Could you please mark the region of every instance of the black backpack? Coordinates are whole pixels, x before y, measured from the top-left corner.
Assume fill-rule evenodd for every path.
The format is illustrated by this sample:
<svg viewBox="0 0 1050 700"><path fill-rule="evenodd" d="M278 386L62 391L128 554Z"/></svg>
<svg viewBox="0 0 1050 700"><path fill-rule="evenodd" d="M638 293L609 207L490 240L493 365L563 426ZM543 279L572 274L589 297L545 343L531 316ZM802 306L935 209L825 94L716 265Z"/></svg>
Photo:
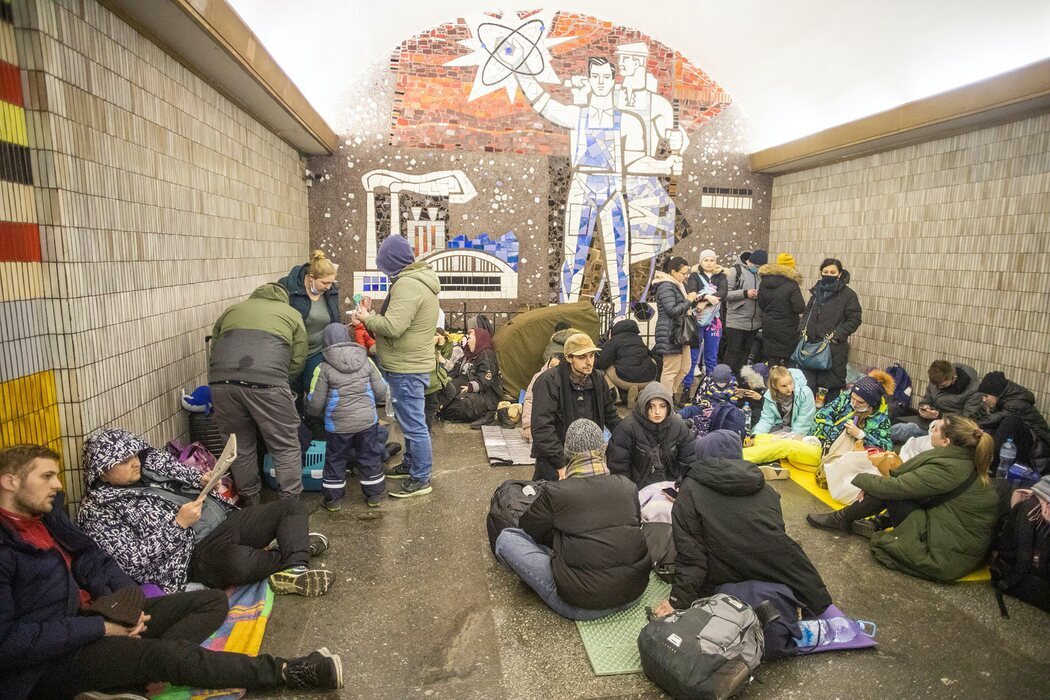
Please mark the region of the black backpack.
<svg viewBox="0 0 1050 700"><path fill-rule="evenodd" d="M1009 617L1003 595L1011 595L1050 613L1050 524L1038 516L1034 522L1031 517L1032 511L1040 506L1038 498L1033 496L1013 506L1006 517L993 552L991 568L992 582L1002 617Z"/></svg>
<svg viewBox="0 0 1050 700"><path fill-rule="evenodd" d="M486 523L490 548L495 555L495 542L500 533L506 528L518 526L519 518L531 505L538 495L543 483L539 481L507 480L496 489L492 497L489 512Z"/></svg>

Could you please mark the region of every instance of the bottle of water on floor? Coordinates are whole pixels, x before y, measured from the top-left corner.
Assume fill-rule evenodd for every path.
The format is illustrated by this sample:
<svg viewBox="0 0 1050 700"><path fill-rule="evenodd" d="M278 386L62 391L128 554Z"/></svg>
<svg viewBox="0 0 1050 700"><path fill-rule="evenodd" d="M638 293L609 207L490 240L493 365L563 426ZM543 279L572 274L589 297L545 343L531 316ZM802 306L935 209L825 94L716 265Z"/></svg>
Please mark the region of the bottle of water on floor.
<svg viewBox="0 0 1050 700"><path fill-rule="evenodd" d="M1017 450L1012 438L1008 438L1000 449L999 458L999 463L996 474L996 478L1003 479L1007 479L1010 467L1016 462Z"/></svg>
<svg viewBox="0 0 1050 700"><path fill-rule="evenodd" d="M745 422L745 436L750 435L752 426L752 413L750 404L746 403L744 404L743 411Z"/></svg>

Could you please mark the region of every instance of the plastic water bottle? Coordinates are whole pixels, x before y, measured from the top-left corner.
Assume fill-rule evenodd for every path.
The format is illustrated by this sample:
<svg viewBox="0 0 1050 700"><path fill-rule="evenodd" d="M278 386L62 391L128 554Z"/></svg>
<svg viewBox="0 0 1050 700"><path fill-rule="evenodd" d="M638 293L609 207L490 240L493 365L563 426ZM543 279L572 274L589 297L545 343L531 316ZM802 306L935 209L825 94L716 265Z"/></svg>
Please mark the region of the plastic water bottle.
<svg viewBox="0 0 1050 700"><path fill-rule="evenodd" d="M746 403L742 410L744 415L745 423L745 434L750 436L752 424L752 412L750 404Z"/></svg>
<svg viewBox="0 0 1050 700"><path fill-rule="evenodd" d="M1012 438L1008 438L1001 448L999 455L999 463L996 474L996 478L1007 479L1010 467L1016 462L1017 451Z"/></svg>

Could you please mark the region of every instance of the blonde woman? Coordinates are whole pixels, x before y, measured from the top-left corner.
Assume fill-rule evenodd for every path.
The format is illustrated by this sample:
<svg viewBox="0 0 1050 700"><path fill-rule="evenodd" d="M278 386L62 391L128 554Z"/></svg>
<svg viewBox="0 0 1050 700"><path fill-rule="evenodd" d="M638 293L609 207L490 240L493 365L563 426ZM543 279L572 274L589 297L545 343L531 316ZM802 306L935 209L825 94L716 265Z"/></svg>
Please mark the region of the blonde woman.
<svg viewBox="0 0 1050 700"><path fill-rule="evenodd" d="M339 311L339 292L336 280L336 267L321 250L314 250L309 262L293 267L288 275L279 281L289 292L289 304L301 314L307 333L307 359L305 369L292 388L298 394L302 394L309 383L316 368L323 359L321 338L324 328L329 324L342 322Z"/></svg>
<svg viewBox="0 0 1050 700"><path fill-rule="evenodd" d="M858 474L852 484L862 490L856 502L833 513L807 515L807 522L816 527L871 536L871 551L883 565L918 577L944 582L954 581L982 565L991 543L998 515L998 496L987 474L995 451L992 436L980 429L973 420L950 413L934 425L931 435L932 448L909 460L885 477L872 474Z"/></svg>

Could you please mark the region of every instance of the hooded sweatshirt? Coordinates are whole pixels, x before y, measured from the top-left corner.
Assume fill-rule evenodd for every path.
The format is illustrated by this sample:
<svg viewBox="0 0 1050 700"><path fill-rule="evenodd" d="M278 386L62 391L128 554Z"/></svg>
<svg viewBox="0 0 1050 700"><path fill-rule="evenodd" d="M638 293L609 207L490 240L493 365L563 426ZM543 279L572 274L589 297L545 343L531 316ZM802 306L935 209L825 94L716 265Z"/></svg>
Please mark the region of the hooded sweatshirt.
<svg viewBox="0 0 1050 700"><path fill-rule="evenodd" d="M179 507L200 494L201 472L182 464L168 454L154 448L137 436L124 430L110 429L91 436L84 444L83 473L86 494L77 518L79 526L109 554L130 577L140 584L153 583L170 593L186 584L190 558L196 542L202 538L202 527L213 527L235 508L212 491L205 502L205 511L199 524L185 529L175 522ZM103 472L137 454L142 464L142 482L129 486L115 486L100 480Z"/></svg>
<svg viewBox="0 0 1050 700"><path fill-rule="evenodd" d="M364 326L375 335L379 364L385 371L410 374L431 373L435 367L434 344L433 340L439 312L438 295L442 287L437 275L428 264L420 262L414 262L402 268L394 275L380 313L368 316L364 321Z"/></svg>
<svg viewBox="0 0 1050 700"><path fill-rule="evenodd" d="M713 594L719 585L753 580L780 583L789 586L810 613L818 616L832 603L831 598L819 574L800 546L786 532L777 491L766 483L762 474L755 465L742 459L741 437L731 431L719 430L698 441L696 462L682 483L672 511L672 522L676 552L676 574L669 601L677 609L685 609L698 598Z"/></svg>
<svg viewBox="0 0 1050 700"><path fill-rule="evenodd" d="M257 288L248 298L229 307L217 320L213 328L208 383L241 382L270 386L289 386L290 377L297 377L304 369L307 351L306 331L300 313L290 306L287 289L276 283L267 283Z"/></svg>
<svg viewBox="0 0 1050 700"><path fill-rule="evenodd" d="M694 440L693 433L678 414L674 413L671 394L665 387L657 382L650 382L640 393L631 414L620 423L613 432L607 451L607 460L610 471L615 474L622 474L632 480L639 490L653 483L679 480L689 470L694 460ZM655 423L648 418L647 412L649 404L658 398L667 402L669 415L659 423Z"/></svg>
<svg viewBox="0 0 1050 700"><path fill-rule="evenodd" d="M350 340L346 325L335 323L327 326L322 335L324 361L316 368L307 399L308 414L322 416L325 428L330 433L352 435L367 429L378 422L376 407L377 401L386 401L387 388L377 368L372 364L364 347Z"/></svg>

